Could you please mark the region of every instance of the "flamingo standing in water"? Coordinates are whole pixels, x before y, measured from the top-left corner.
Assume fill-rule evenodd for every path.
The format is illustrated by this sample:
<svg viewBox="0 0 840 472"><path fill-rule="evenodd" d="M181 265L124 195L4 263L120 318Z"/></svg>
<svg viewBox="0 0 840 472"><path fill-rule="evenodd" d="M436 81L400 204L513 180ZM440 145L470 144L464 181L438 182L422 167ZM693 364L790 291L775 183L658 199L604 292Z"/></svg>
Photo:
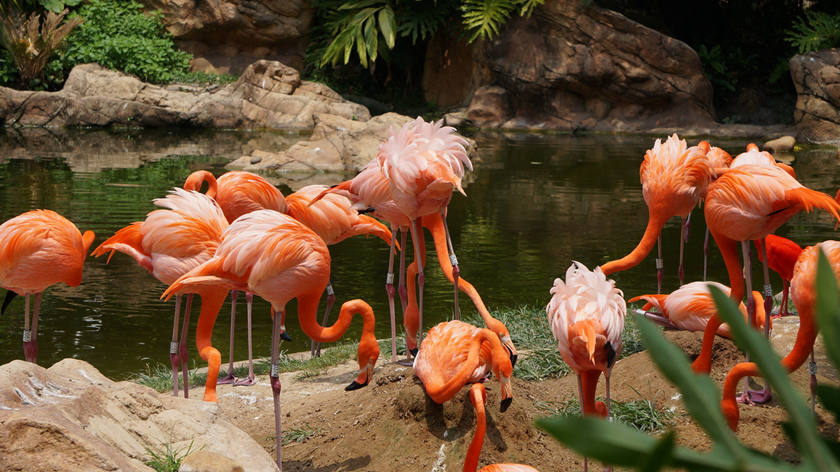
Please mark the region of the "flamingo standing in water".
<svg viewBox="0 0 840 472"><path fill-rule="evenodd" d="M328 246L335 244L353 236L365 234L377 236L390 245L392 241L392 235L388 228L378 221L368 216L359 214L347 197L334 193L328 193L313 203L315 198L330 187L322 185L309 185L287 196L286 200L289 215L306 225L322 238ZM327 283L327 302L321 325L326 325L332 307L335 301L335 296L331 283ZM320 344L312 340L311 356L320 356Z"/></svg>
<svg viewBox="0 0 840 472"><path fill-rule="evenodd" d="M184 189L199 191L204 183L208 184L207 195L216 200L230 224L244 214L263 209L268 209L286 213L287 205L284 197L281 192L263 177L246 171L231 171L225 173L217 179L209 171L199 170L190 174L185 181ZM253 385L255 377L253 369L251 308L252 304L252 294L246 292L249 375L246 379L236 380L234 374L234 335L237 291L231 291L231 315L229 364L226 377L218 382L224 384ZM291 340L283 326L281 338L287 341Z"/></svg>
<svg viewBox="0 0 840 472"><path fill-rule="evenodd" d="M97 257L110 252L108 259L117 251L133 257L139 265L147 270L158 280L168 286L185 273L212 257L228 223L219 205L211 198L201 193L175 188L164 198L155 199L154 204L162 209L151 211L144 221L134 223L119 230L95 249L92 254ZM184 396L188 398L188 374L187 341L192 293L186 299L183 324L179 341L179 323L181 296L176 294L172 339L170 345L170 359L173 376L173 395L178 396L178 375L179 361L183 372Z"/></svg>
<svg viewBox="0 0 840 472"><path fill-rule="evenodd" d="M546 308L547 315L553 335L558 342L558 349L563 359L577 375L581 405L584 415L610 416L610 372L621 350L621 339L626 313L626 304L621 290L615 288L614 281L608 280L599 267L592 272L579 262L574 262L567 271L565 281L557 277L550 292L552 297ZM606 403L595 401L595 392L599 378L603 371L606 383ZM584 459L585 470L588 470L588 461Z"/></svg>
<svg viewBox="0 0 840 472"><path fill-rule="evenodd" d="M726 265L731 287L730 297L739 303L745 294L744 277L746 273L746 291L752 291L748 241L763 238L774 231L796 213L818 208L828 211L840 222L840 205L828 195L804 187L786 171L776 165L760 164L736 165L737 157L730 169L710 185L706 198L704 212L707 224L722 254ZM701 353L692 365L694 371L708 373L711 366L711 355L714 339L720 321L715 314L710 319L705 330ZM766 388L763 392L745 392L753 401L760 402L769 400L769 392ZM744 272L737 254L737 244L740 240L744 257ZM747 303L749 313L754 313L755 303L749 299ZM765 282L770 277L765 268ZM765 333L769 328L769 323L765 323Z"/></svg>
<svg viewBox="0 0 840 472"><path fill-rule="evenodd" d="M501 385L501 412L506 411L513 399L511 380L513 368L509 355L502 345L497 335L488 329L476 327L464 322L455 320L441 323L431 328L425 341L421 344L414 362L414 373L421 381L428 396L439 405L453 398L467 383L483 382L490 372L494 372Z"/></svg>
<svg viewBox="0 0 840 472"><path fill-rule="evenodd" d="M330 257L326 244L316 233L290 216L270 210L260 210L241 216L225 230L218 248L213 257L181 277L166 290L162 297L168 297L179 291L191 292L204 289L225 290L241 290L256 294L271 303L273 324L270 380L274 399L277 457L277 465L282 471L280 412L279 394L280 390L278 357L281 313L292 298L298 299L298 317L304 333L318 342L332 342L337 340L348 330L353 314L359 314L363 320L363 330L358 349L359 374L345 390L354 390L367 385L372 376L379 349L374 333L375 322L373 310L363 300L351 300L342 305L338 320L331 327L321 327L316 320L318 304L329 280ZM204 401L217 401L216 380L212 371L218 372L220 360L217 355L207 357L209 366Z"/></svg>
<svg viewBox="0 0 840 472"><path fill-rule="evenodd" d="M679 215L682 219L681 229L679 278L682 285L684 275L683 260L684 245L687 217L705 194L713 174L713 170L703 148L696 146L688 148L686 142L674 134L663 143L657 138L653 148L647 151L640 169L640 177L644 199L648 207L649 217L647 226L641 241L632 252L620 259L607 262L600 267L605 276L631 268L639 264L651 251L655 242L659 241L657 264L657 292L661 294L663 268L660 232L669 218Z"/></svg>
<svg viewBox="0 0 840 472"><path fill-rule="evenodd" d="M790 373L798 369L812 352L818 331L815 316L816 295L815 284L818 255L820 250L824 251L836 277L840 275L840 241L825 241L815 246L811 246L803 250L796 263L791 281L791 297L799 313L800 321L799 329L792 349L780 362ZM724 383L721 407L731 429L736 430L739 419L739 410L736 398L736 388L741 378L761 375L755 363L745 362L734 366L727 375ZM817 383L813 373L811 380L812 410L814 407L814 391Z"/></svg>
<svg viewBox="0 0 840 472"><path fill-rule="evenodd" d="M788 298L791 279L793 275L793 268L802 250L800 246L792 240L772 234L768 234L765 238L767 263L770 269L778 273L781 277L783 281L783 290L779 316L786 316L791 314L788 311ZM754 240L758 253L759 258L763 263L765 250L761 240Z"/></svg>
<svg viewBox="0 0 840 472"><path fill-rule="evenodd" d="M8 291L2 306L3 313L15 295L25 295L25 305L23 339L24 356L26 361L36 363L38 350L37 331L41 297L46 288L61 281L74 288L82 282L82 269L87 252L95 237L93 231L86 231L83 235L74 224L62 216L50 210L33 210L9 219L0 226L0 286ZM30 325L30 295L34 295L34 308Z"/></svg>
<svg viewBox="0 0 840 472"><path fill-rule="evenodd" d="M483 383L475 383L471 385L470 395L470 399L475 409L476 415L476 431L470 444L464 464L463 472L474 472L477 470L480 453L483 445L486 431L486 414L485 410L486 394L486 390ZM534 468L526 465L505 463L503 464L494 464L483 467L479 472L539 472Z"/></svg>

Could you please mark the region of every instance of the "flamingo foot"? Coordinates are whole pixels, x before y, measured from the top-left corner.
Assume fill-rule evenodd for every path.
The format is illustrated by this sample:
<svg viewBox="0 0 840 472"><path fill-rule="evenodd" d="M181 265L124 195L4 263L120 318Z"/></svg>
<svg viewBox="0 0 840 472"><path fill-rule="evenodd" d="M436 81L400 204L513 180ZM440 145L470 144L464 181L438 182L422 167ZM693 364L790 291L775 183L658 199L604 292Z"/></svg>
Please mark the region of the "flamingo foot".
<svg viewBox="0 0 840 472"><path fill-rule="evenodd" d="M256 382L255 378L252 374L247 377L242 379L236 380L233 383L234 386L251 386L256 384Z"/></svg>
<svg viewBox="0 0 840 472"><path fill-rule="evenodd" d="M215 383L220 384L234 384L236 381L236 379L232 372L233 372L232 368L225 378L221 378Z"/></svg>
<svg viewBox="0 0 840 472"><path fill-rule="evenodd" d="M764 404L768 402L772 399L771 391L769 387L765 387L764 389L760 390L748 390L748 394L751 402L751 404Z"/></svg>
<svg viewBox="0 0 840 472"><path fill-rule="evenodd" d="M36 363L36 360L38 352L38 346L36 340L29 341L23 342L23 347L25 359L28 362Z"/></svg>
<svg viewBox="0 0 840 472"><path fill-rule="evenodd" d="M285 341L291 342L292 340L292 339L285 331L281 333L280 332L279 338Z"/></svg>
<svg viewBox="0 0 840 472"><path fill-rule="evenodd" d="M512 402L513 398L506 398L502 400L501 399L500 408L500 412L504 412L508 409Z"/></svg>
<svg viewBox="0 0 840 472"><path fill-rule="evenodd" d="M364 383L358 383L355 379L352 383L345 387L345 391L350 391L359 389L364 387L367 386L369 382L367 381Z"/></svg>

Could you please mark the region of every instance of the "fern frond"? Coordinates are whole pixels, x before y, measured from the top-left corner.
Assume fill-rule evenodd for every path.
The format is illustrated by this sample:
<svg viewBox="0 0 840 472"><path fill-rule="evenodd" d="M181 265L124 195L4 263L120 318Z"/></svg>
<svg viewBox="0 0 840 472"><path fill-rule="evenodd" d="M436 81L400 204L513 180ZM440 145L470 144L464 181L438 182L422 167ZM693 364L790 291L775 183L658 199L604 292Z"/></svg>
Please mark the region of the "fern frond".
<svg viewBox="0 0 840 472"><path fill-rule="evenodd" d="M822 12L807 11L804 16L797 19L792 26L790 30L787 30L784 40L792 44L802 54L813 51L834 47L840 44L840 14L834 15Z"/></svg>
<svg viewBox="0 0 840 472"><path fill-rule="evenodd" d="M491 39L497 35L501 26L510 16L512 11L516 5L514 0L465 0L461 6L463 22L469 34L468 42L472 42L479 38L484 39Z"/></svg>

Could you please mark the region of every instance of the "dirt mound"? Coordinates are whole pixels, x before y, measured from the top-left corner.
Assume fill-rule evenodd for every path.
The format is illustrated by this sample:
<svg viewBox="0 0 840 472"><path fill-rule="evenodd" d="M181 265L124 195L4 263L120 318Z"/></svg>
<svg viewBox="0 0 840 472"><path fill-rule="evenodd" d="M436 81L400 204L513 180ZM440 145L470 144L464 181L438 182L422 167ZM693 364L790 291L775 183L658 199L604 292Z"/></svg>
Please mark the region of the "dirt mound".
<svg viewBox="0 0 840 472"><path fill-rule="evenodd" d="M346 392L342 388L353 380L356 364L348 363L318 374L292 373L282 375L283 429L289 442L283 449L285 471L390 471L409 466L413 470L460 470L475 427L475 416L465 388L452 400L441 406L429 400L410 368L380 360L372 384L358 391ZM514 401L505 413L499 412L499 386L495 379L488 380L488 430L479 465L500 462L518 462L531 465L543 471L582 469L582 458L561 446L552 438L534 427L534 420L547 415L546 402L563 402L577 395L577 382L574 375L536 383L513 379ZM676 414L672 422L681 444L699 450L708 450L711 445L704 433L686 415L678 392L662 377L646 353L642 352L620 360L614 369L612 379L612 398L623 401L646 399L654 401L658 408L673 409ZM223 414L274 454L274 429L271 390L264 376L255 387L219 386L219 403ZM786 413L774 400L764 406L741 406L741 420L738 435L747 445L789 461L797 461L797 452L781 431L780 422L786 419ZM742 360L742 355L731 342L717 338L712 377L719 386L731 365ZM669 332L666 336L693 357L699 352L702 333ZM819 423L824 434L837 438L837 429L829 415L818 407ZM808 369L801 369L792 375L803 394L807 395ZM598 396L604 395L603 380L599 386Z"/></svg>

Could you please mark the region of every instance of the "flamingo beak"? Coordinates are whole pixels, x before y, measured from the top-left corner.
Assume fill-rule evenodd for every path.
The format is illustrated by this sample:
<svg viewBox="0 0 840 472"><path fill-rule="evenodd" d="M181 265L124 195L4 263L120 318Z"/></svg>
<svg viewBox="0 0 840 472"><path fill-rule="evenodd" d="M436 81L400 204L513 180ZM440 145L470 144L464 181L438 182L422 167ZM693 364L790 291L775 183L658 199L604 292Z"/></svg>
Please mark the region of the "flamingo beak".
<svg viewBox="0 0 840 472"><path fill-rule="evenodd" d="M512 402L513 398L512 393L512 389L509 377L500 377L501 386L501 390L502 398L500 406L500 411L504 412L508 409Z"/></svg>
<svg viewBox="0 0 840 472"><path fill-rule="evenodd" d="M512 367L516 367L515 366L518 356L518 354L511 340L510 336L504 336L501 338L501 342L508 352Z"/></svg>

